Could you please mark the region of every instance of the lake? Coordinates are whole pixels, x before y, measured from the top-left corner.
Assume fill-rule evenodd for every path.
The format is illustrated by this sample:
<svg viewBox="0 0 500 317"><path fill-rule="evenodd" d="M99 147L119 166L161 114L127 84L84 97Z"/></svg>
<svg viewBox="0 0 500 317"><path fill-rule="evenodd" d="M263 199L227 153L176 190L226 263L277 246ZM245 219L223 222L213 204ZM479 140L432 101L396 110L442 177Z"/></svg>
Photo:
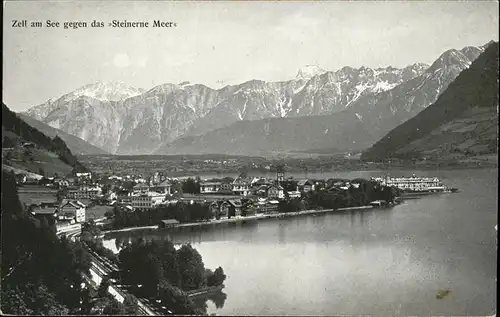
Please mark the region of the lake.
<svg viewBox="0 0 500 317"><path fill-rule="evenodd" d="M257 223L193 229L173 234L162 232L128 232L112 234L104 244L113 249L116 237L124 239L139 235L149 238L171 239L176 243L191 243L201 253L206 267L213 269L221 265L227 275L225 291L227 299L207 301L208 312L220 315L450 315L492 315L496 308L497 235L494 227L497 223L498 169L477 169L446 171L390 171L391 176L410 175L415 172L418 176L437 176L446 184L460 189L460 193L429 196L406 201L394 208L329 214L283 219L264 220ZM308 177L365 178L383 175L387 172L363 171L316 175ZM436 292L449 289L449 294L441 299L436 298Z"/></svg>

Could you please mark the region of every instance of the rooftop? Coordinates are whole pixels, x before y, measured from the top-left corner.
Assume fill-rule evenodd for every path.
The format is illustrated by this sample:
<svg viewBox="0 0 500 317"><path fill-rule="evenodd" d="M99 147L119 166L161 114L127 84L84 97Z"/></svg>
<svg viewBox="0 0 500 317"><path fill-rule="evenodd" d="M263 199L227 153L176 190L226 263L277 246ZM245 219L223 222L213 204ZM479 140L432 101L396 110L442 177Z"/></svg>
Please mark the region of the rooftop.
<svg viewBox="0 0 500 317"><path fill-rule="evenodd" d="M167 224L178 224L179 222L178 220L174 219L169 219L165 220L161 220L162 223Z"/></svg>

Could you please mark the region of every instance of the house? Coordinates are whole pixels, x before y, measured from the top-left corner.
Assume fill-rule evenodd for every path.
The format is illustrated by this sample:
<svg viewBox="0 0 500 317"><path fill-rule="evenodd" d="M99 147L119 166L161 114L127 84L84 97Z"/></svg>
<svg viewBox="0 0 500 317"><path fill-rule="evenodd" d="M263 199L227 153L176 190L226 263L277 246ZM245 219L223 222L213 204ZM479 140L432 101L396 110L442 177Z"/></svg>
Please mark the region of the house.
<svg viewBox="0 0 500 317"><path fill-rule="evenodd" d="M258 187L264 185L268 185L268 186L272 184L272 182L265 178L261 177L257 177L252 180L251 185L253 187Z"/></svg>
<svg viewBox="0 0 500 317"><path fill-rule="evenodd" d="M374 207L382 207L387 205L387 201L383 200L377 200L370 202L370 205Z"/></svg>
<svg viewBox="0 0 500 317"><path fill-rule="evenodd" d="M263 197L267 196L268 187L270 186L267 185L262 185L254 189L255 196L256 195L262 197Z"/></svg>
<svg viewBox="0 0 500 317"><path fill-rule="evenodd" d="M58 215L57 205L47 206L46 204L45 206L39 205L32 205L28 208L30 209L33 216L38 220L46 219L48 224L52 225L56 224Z"/></svg>
<svg viewBox="0 0 500 317"><path fill-rule="evenodd" d="M85 173L76 173L76 177L79 178L86 178L91 179L91 173L87 172Z"/></svg>
<svg viewBox="0 0 500 317"><path fill-rule="evenodd" d="M229 200L225 201L225 208L227 205L227 211L228 218L230 218L234 216L241 216L241 211L242 205L240 200Z"/></svg>
<svg viewBox="0 0 500 317"><path fill-rule="evenodd" d="M225 193L232 194L232 190L233 188L232 183L226 182L221 182L220 188L219 191L221 193Z"/></svg>
<svg viewBox="0 0 500 317"><path fill-rule="evenodd" d="M35 204L32 205L28 208L30 209L32 214L36 216L37 215L51 215L55 217L56 217L58 212L57 208L57 204L50 204L42 203L37 205Z"/></svg>
<svg viewBox="0 0 500 317"><path fill-rule="evenodd" d="M220 191L222 183L220 182L204 182L200 183L200 193L203 194L217 193Z"/></svg>
<svg viewBox="0 0 500 317"><path fill-rule="evenodd" d="M268 200L261 208L261 212L270 214L271 213L276 213L280 210L278 210L279 201L275 200Z"/></svg>
<svg viewBox="0 0 500 317"><path fill-rule="evenodd" d="M175 219L170 219L166 220L162 220L159 224L159 229L170 228L175 227L178 223L179 225L179 221Z"/></svg>
<svg viewBox="0 0 500 317"><path fill-rule="evenodd" d="M59 206L58 211L59 220L67 220L74 221L78 223L85 222L86 208L84 204L76 200L63 200L62 204Z"/></svg>
<svg viewBox="0 0 500 317"><path fill-rule="evenodd" d="M169 180L165 180L156 186L159 190L161 192L162 192L167 195L171 195L172 193L172 184ZM139 186L138 188L140 188ZM134 187L135 189L135 186Z"/></svg>
<svg viewBox="0 0 500 317"><path fill-rule="evenodd" d="M301 196L301 192L299 191L288 191L287 193L289 198L300 198Z"/></svg>
<svg viewBox="0 0 500 317"><path fill-rule="evenodd" d="M273 199L284 199L285 197L284 190L282 186L280 185L273 185L269 187L267 191L267 197Z"/></svg>
<svg viewBox="0 0 500 317"><path fill-rule="evenodd" d="M157 207L161 202L165 200L165 194L154 192L149 191L145 193L143 193L135 194L131 196L132 206L134 209L147 210Z"/></svg>
<svg viewBox="0 0 500 317"><path fill-rule="evenodd" d="M62 188L70 186L70 184L67 179L61 178L55 178L54 181L54 183L58 185L60 189L61 188Z"/></svg>
<svg viewBox="0 0 500 317"><path fill-rule="evenodd" d="M152 177L152 183L155 184L159 184L167 180L167 176L163 173L165 172L157 172L159 171L155 172L153 176Z"/></svg>
<svg viewBox="0 0 500 317"><path fill-rule="evenodd" d="M101 195L102 191L100 187L94 186L89 186L83 185L85 186L75 187L69 187L68 190L67 194L67 198L74 199L94 199Z"/></svg>
<svg viewBox="0 0 500 317"><path fill-rule="evenodd" d="M238 178L234 180L232 184L232 191L235 195L246 196L249 194L250 190L250 181L247 180L242 178Z"/></svg>
<svg viewBox="0 0 500 317"><path fill-rule="evenodd" d="M116 200L121 203L131 203L131 192L130 192L126 190L118 190L116 193Z"/></svg>
<svg viewBox="0 0 500 317"><path fill-rule="evenodd" d="M133 189L134 193L138 193L145 192L149 191L150 187L150 186L144 183L139 183L135 185L134 184Z"/></svg>
<svg viewBox="0 0 500 317"><path fill-rule="evenodd" d="M210 211L214 214L216 219L226 218L224 217L230 218L234 216L241 216L242 202L238 199L231 200L221 200L212 202L209 206Z"/></svg>
<svg viewBox="0 0 500 317"><path fill-rule="evenodd" d="M297 186L299 191L304 192L314 191L315 189L315 185L313 181L309 179L306 179L298 181Z"/></svg>
<svg viewBox="0 0 500 317"><path fill-rule="evenodd" d="M222 217L226 217L227 215L227 213L223 213L221 209L221 205L222 201L214 201L209 205L209 209L211 213L215 216L216 219L220 219Z"/></svg>
<svg viewBox="0 0 500 317"><path fill-rule="evenodd" d="M338 179L328 179L326 183L326 186L329 187L335 187L339 188L343 186L347 181L348 180Z"/></svg>

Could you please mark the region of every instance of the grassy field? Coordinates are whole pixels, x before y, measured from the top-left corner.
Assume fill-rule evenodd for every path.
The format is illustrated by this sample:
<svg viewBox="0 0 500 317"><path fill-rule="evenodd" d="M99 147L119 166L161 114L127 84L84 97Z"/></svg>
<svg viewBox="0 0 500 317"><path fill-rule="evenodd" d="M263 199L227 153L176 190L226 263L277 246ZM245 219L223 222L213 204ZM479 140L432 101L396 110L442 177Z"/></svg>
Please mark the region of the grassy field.
<svg viewBox="0 0 500 317"><path fill-rule="evenodd" d="M32 149L27 157L24 154L24 150L20 148L17 148L13 150L10 150L12 159L6 160L6 163L14 168L27 171L41 175L42 173L46 176L53 176L56 174L60 176L66 175L72 171L72 167L62 162L57 155L46 150L42 149Z"/></svg>
<svg viewBox="0 0 500 317"><path fill-rule="evenodd" d="M91 219L98 219L106 217L103 215L108 211L113 211L113 206L94 206L94 207L86 209L86 221L90 220Z"/></svg>

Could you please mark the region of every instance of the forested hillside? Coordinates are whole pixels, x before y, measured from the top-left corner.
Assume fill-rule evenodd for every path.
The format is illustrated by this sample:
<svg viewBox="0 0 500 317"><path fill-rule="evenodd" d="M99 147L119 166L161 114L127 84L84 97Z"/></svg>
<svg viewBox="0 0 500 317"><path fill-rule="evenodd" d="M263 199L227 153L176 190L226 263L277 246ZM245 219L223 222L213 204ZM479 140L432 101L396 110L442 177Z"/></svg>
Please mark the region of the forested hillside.
<svg viewBox="0 0 500 317"><path fill-rule="evenodd" d="M464 70L439 98L436 102L412 118L391 131L362 155L363 160L380 161L390 158L415 159L423 158L428 159L462 159L482 155L493 155L498 152L497 144L498 140L498 42L494 42L476 59L468 69Z"/></svg>
<svg viewBox="0 0 500 317"><path fill-rule="evenodd" d="M72 168L75 171L87 171L87 168L79 162L77 158L72 153L64 141L60 137L56 136L52 139L28 124L13 112L4 104L2 104L2 148L13 148L21 146L25 142L29 142L33 143L35 148L45 150L55 154L60 161L61 165L65 164ZM21 162L17 165L25 165L26 169L38 173L38 170L33 170L33 164L24 164ZM27 159L25 163L36 161L32 157L31 159ZM53 165L58 165L57 161L53 162L49 162ZM4 162L4 164L9 162Z"/></svg>

